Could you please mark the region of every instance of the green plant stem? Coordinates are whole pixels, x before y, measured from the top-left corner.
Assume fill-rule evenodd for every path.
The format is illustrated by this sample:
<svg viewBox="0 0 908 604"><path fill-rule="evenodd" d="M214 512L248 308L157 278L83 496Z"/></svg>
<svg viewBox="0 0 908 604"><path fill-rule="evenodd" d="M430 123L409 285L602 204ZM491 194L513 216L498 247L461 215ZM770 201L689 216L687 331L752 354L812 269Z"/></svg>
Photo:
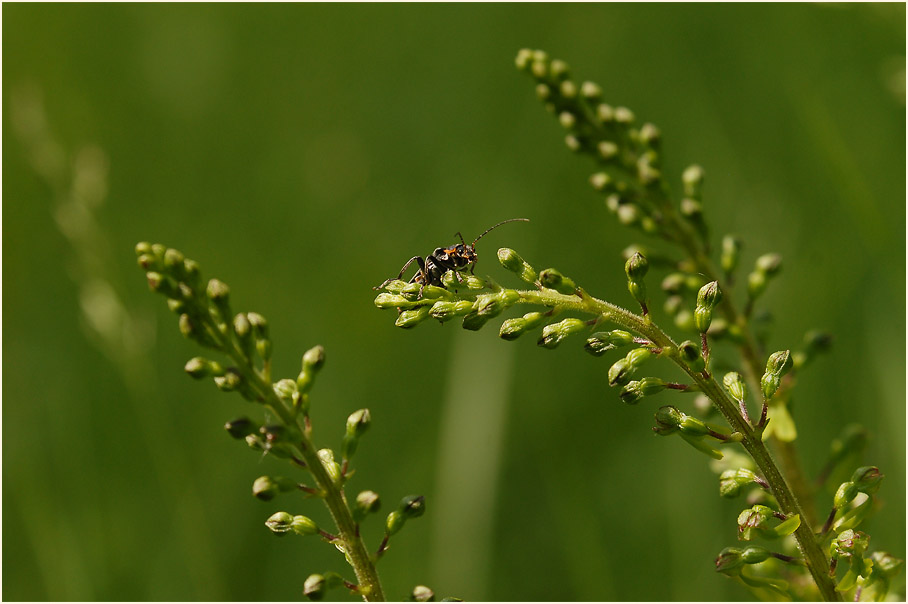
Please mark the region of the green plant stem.
<svg viewBox="0 0 908 604"><path fill-rule="evenodd" d="M220 332L213 323L206 326L209 332L221 346L221 350L229 356L245 379L255 388L264 404L287 426L297 426L303 440L298 444L307 468L323 495L323 499L338 530L338 535L349 563L352 567L358 582L358 590L364 601L385 601L383 590L373 561L368 552L350 511L342 486L332 481L304 427L302 419L279 398L262 372L253 367L232 338Z"/></svg>
<svg viewBox="0 0 908 604"><path fill-rule="evenodd" d="M760 380L764 367L764 362L759 353L757 344L746 315L739 314L730 295L724 295L719 303L719 307L729 324L738 326L744 340L737 346L743 362L744 375L753 392L760 392ZM806 478L796 448L793 443L780 440L773 433L770 437L788 477L793 491L801 503L804 514L801 519L811 527L817 525L818 521L810 483ZM665 213L667 221L674 227L673 231L679 235L673 240L683 247L693 261L698 271L704 274L707 281L721 280L711 259L699 243L699 238L690 226L679 217L670 203L664 203L660 206Z"/></svg>
<svg viewBox="0 0 908 604"><path fill-rule="evenodd" d="M647 317L642 317L615 305L589 296L583 292L579 295L565 295L549 290L527 290L518 292L521 302L593 314L647 338L663 350L662 355L668 357L690 376L713 402L735 432L742 434L741 444L751 456L763 475L784 514L790 516L796 514L804 520L804 513L797 499L762 441L761 437L742 416L736 404L714 378L707 372L698 373L690 369L681 359L677 344ZM829 563L808 522L802 522L794 534L800 550L823 599L829 601L842 601L829 574Z"/></svg>

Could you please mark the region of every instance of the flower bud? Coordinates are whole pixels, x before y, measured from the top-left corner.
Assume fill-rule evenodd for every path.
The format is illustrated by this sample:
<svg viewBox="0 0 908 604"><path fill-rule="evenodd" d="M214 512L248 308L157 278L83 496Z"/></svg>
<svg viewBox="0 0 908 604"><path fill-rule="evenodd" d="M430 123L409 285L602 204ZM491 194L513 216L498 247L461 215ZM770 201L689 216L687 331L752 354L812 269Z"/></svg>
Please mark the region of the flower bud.
<svg viewBox="0 0 908 604"><path fill-rule="evenodd" d="M645 348L637 348L632 350L622 359L613 364L609 371L609 382L610 386L621 385L627 384L634 372L647 360L652 356L652 352Z"/></svg>
<svg viewBox="0 0 908 604"><path fill-rule="evenodd" d="M637 381L632 381L625 385L619 394L622 401L627 404L635 404L643 398L660 392L665 389L665 384L661 379L653 377L647 377Z"/></svg>
<svg viewBox="0 0 908 604"><path fill-rule="evenodd" d="M628 125L634 122L635 116L633 112L629 109L625 107L616 107L614 114L614 118L617 123L625 125Z"/></svg>
<svg viewBox="0 0 908 604"><path fill-rule="evenodd" d="M423 515L425 511L425 500L424 496L411 495L403 498L398 507L398 511L407 519L411 519L419 517Z"/></svg>
<svg viewBox="0 0 908 604"><path fill-rule="evenodd" d="M655 433L663 436L672 434L678 431L684 416L675 406L664 406L659 408L655 414L656 426L652 428Z"/></svg>
<svg viewBox="0 0 908 604"><path fill-rule="evenodd" d="M616 143L609 141L602 141L597 144L596 149L600 158L605 161L610 161L617 157L620 150Z"/></svg>
<svg viewBox="0 0 908 604"><path fill-rule="evenodd" d="M342 444L342 456L344 460L351 460L357 448L360 437L365 433L371 423L371 416L368 409L361 409L351 414L348 418L346 426L346 432Z"/></svg>
<svg viewBox="0 0 908 604"><path fill-rule="evenodd" d="M504 321L500 329L499 337L508 341L516 339L528 331L536 327L546 321L549 315L542 312L530 312L519 318L515 318Z"/></svg>
<svg viewBox="0 0 908 604"><path fill-rule="evenodd" d="M319 601L323 599L327 591L327 588L324 575L319 574L312 574L304 581L303 595L314 601Z"/></svg>
<svg viewBox="0 0 908 604"><path fill-rule="evenodd" d="M441 322L445 322L456 317L468 314L474 306L474 302L469 300L459 300L455 301L441 300L432 305L428 314Z"/></svg>
<svg viewBox="0 0 908 604"><path fill-rule="evenodd" d="M600 356L608 351L632 344L635 341L633 335L628 332L621 330L613 330L604 332L597 332L591 335L587 340L585 346L585 350L594 356Z"/></svg>
<svg viewBox="0 0 908 604"><path fill-rule="evenodd" d="M208 283L206 291L206 295L211 301L218 312L222 320L227 321L232 314L230 310L229 301L229 295L230 291L228 285L217 279L211 279Z"/></svg>
<svg viewBox="0 0 908 604"><path fill-rule="evenodd" d="M405 309L417 306L416 302L408 299L401 295L385 292L381 292L376 297L374 301L375 306L382 309L393 308L403 308Z"/></svg>
<svg viewBox="0 0 908 604"><path fill-rule="evenodd" d="M852 476L851 480L859 491L868 494L876 493L879 489L882 480L884 476L877 467L871 466L866 466L857 469Z"/></svg>
<svg viewBox="0 0 908 604"><path fill-rule="evenodd" d="M705 285L699 290L697 298L697 304L694 312L694 316L697 329L700 333L706 333L712 320L713 311L723 295L716 280Z"/></svg>
<svg viewBox="0 0 908 604"><path fill-rule="evenodd" d="M740 374L736 372L729 372L724 376L723 381L725 387L734 400L738 401L739 403L744 401L746 390L744 380Z"/></svg>
<svg viewBox="0 0 908 604"><path fill-rule="evenodd" d="M628 259L625 265L625 270L628 280L628 289L631 294L644 309L644 314L646 314L646 288L643 279L649 269L649 264L646 258L640 253L636 252L632 257Z"/></svg>
<svg viewBox="0 0 908 604"><path fill-rule="evenodd" d="M550 349L556 348L567 336L585 329L587 325L585 321L575 318L569 318L556 323L547 325L543 328L541 336L537 342L537 345Z"/></svg>
<svg viewBox="0 0 908 604"><path fill-rule="evenodd" d="M685 169L682 175L682 180L684 188L684 195L689 198L696 199L701 199L702 187L704 176L704 171L699 165L692 165Z"/></svg>
<svg viewBox="0 0 908 604"><path fill-rule="evenodd" d="M149 272L145 274L150 290L160 293L169 298L181 298L179 286L177 281L171 277L157 272Z"/></svg>
<svg viewBox="0 0 908 604"><path fill-rule="evenodd" d="M385 530L388 535L394 535L402 528L406 521L406 519L399 510L392 511L387 517L386 520Z"/></svg>
<svg viewBox="0 0 908 604"><path fill-rule="evenodd" d="M265 523L267 528L276 534L281 535L285 534L291 531L292 529L293 516L286 512L277 512L268 518Z"/></svg>
<svg viewBox="0 0 908 604"><path fill-rule="evenodd" d="M224 369L219 363L200 357L195 357L187 362L184 368L187 374L196 379L199 379L213 375L223 375Z"/></svg>
<svg viewBox="0 0 908 604"><path fill-rule="evenodd" d="M406 329L412 328L419 324L428 318L429 316L430 307L424 305L413 309L401 311L394 325Z"/></svg>
<svg viewBox="0 0 908 604"><path fill-rule="evenodd" d="M743 488L757 481L757 475L752 471L746 468L724 470L719 477L719 486L720 496L727 498L734 498L738 496Z"/></svg>
<svg viewBox="0 0 908 604"><path fill-rule="evenodd" d="M565 295L570 295L576 293L576 286L574 282L555 269L550 268L542 270L539 274L539 281L543 287L554 290Z"/></svg>
<svg viewBox="0 0 908 604"><path fill-rule="evenodd" d="M778 389L781 383L781 379L793 366L789 350L774 352L767 361L766 371L761 379L761 385L763 396L766 401L770 400Z"/></svg>
<svg viewBox="0 0 908 604"><path fill-rule="evenodd" d="M681 357L685 364L694 372L701 372L705 370L705 362L701 354L700 347L692 341L688 340L680 344L678 349Z"/></svg>
<svg viewBox="0 0 908 604"><path fill-rule="evenodd" d="M237 439L241 439L258 431L260 426L248 418L242 417L226 423L224 427L231 437Z"/></svg>
<svg viewBox="0 0 908 604"><path fill-rule="evenodd" d="M341 478L341 469L339 464L335 461L334 452L328 448L323 448L318 451L317 454L330 479L335 483L339 482Z"/></svg>
<svg viewBox="0 0 908 604"><path fill-rule="evenodd" d="M311 519L305 516L297 515L293 517L291 524L291 530L298 535L305 536L317 534L319 531L317 524Z"/></svg>
<svg viewBox="0 0 908 604"><path fill-rule="evenodd" d="M290 479L282 477L261 476L254 481L253 486L253 496L263 501L270 501L280 493L298 489L297 483Z"/></svg>
<svg viewBox="0 0 908 604"><path fill-rule="evenodd" d="M217 387L224 392L228 392L238 390L243 379L236 368L231 367L227 369L223 375L214 377L214 381Z"/></svg>
<svg viewBox="0 0 908 604"><path fill-rule="evenodd" d="M739 255L741 247L741 241L737 238L731 235L726 235L722 241L722 248L720 258L720 264L723 271L726 275L730 275L738 265Z"/></svg>
<svg viewBox="0 0 908 604"><path fill-rule="evenodd" d="M353 508L353 514L355 522L361 522L369 514L377 512L380 508L381 502L379 495L375 492L370 490L366 490L359 493L356 497Z"/></svg>
<svg viewBox="0 0 908 604"><path fill-rule="evenodd" d="M502 248L498 250L498 258L503 267L510 271L515 273L519 278L528 283L535 283L538 277L535 269L525 261L514 250L507 248Z"/></svg>
<svg viewBox="0 0 908 604"><path fill-rule="evenodd" d="M462 328L473 331L477 331L483 327L492 317L485 315L481 315L474 310L463 317Z"/></svg>
<svg viewBox="0 0 908 604"><path fill-rule="evenodd" d="M426 586L422 585L418 585L413 588L409 600L417 602L430 602L434 601L435 595L433 590Z"/></svg>

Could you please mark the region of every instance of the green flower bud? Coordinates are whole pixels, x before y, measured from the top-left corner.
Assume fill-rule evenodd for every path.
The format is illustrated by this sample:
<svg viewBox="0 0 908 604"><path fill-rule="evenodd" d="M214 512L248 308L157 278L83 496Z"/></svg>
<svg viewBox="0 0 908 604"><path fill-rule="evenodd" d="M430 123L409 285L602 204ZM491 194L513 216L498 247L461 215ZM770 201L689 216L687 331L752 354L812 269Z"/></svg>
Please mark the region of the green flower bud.
<svg viewBox="0 0 908 604"><path fill-rule="evenodd" d="M610 122L615 121L615 110L612 106L602 103L596 106L596 113L597 117L601 122L606 123Z"/></svg>
<svg viewBox="0 0 908 604"><path fill-rule="evenodd" d="M765 291L768 281L767 277L765 273L755 271L749 274L748 279L748 295L750 299L756 299Z"/></svg>
<svg viewBox="0 0 908 604"><path fill-rule="evenodd" d="M398 507L398 511L407 519L411 519L419 517L423 515L425 511L425 500L424 496L411 495L403 498Z"/></svg>
<svg viewBox="0 0 908 604"><path fill-rule="evenodd" d="M648 377L637 381L632 381L625 385L619 394L620 399L627 404L636 404L643 398L660 392L665 389L665 384L661 379L653 377Z"/></svg>
<svg viewBox="0 0 908 604"><path fill-rule="evenodd" d="M621 330L612 330L614 331L599 332L593 333L587 340L585 346L585 350L594 356L600 356L608 351L632 344L635 341L633 335L628 332Z"/></svg>
<svg viewBox="0 0 908 604"><path fill-rule="evenodd" d="M366 490L359 493L356 497L353 509L353 514L355 522L361 522L369 514L377 512L380 508L381 502L379 495L375 492L370 490Z"/></svg>
<svg viewBox="0 0 908 604"><path fill-rule="evenodd" d="M282 535L291 531L292 529L293 516L286 512L277 512L268 518L265 523L267 528L277 535Z"/></svg>
<svg viewBox="0 0 908 604"><path fill-rule="evenodd" d="M618 145L610 141L600 141L597 145L596 149L601 159L605 161L609 161L617 157L619 152L619 148Z"/></svg>
<svg viewBox="0 0 908 604"><path fill-rule="evenodd" d="M553 93L553 89L545 83L540 83L536 85L535 89L538 99L542 101L546 101L550 99Z"/></svg>
<svg viewBox="0 0 908 604"><path fill-rule="evenodd" d="M442 282L444 286L450 290L455 291L464 287L471 290L482 289L486 286L485 281L477 276L469 274L456 273L453 271L447 271L442 277Z"/></svg>
<svg viewBox="0 0 908 604"><path fill-rule="evenodd" d="M231 437L237 439L241 439L258 431L260 426L245 416L226 423L224 427Z"/></svg>
<svg viewBox="0 0 908 604"><path fill-rule="evenodd" d="M318 450L317 454L330 478L335 483L339 482L341 478L341 469L339 464L335 461L334 452L328 448Z"/></svg>
<svg viewBox="0 0 908 604"><path fill-rule="evenodd" d="M746 468L724 470L719 477L719 485L720 496L727 498L734 498L738 496L743 488L751 484L755 483L758 479L754 472Z"/></svg>
<svg viewBox="0 0 908 604"><path fill-rule="evenodd" d="M564 80L570 76L570 70L568 65L565 61L558 59L553 59L549 65L549 72L554 79L559 80Z"/></svg>
<svg viewBox="0 0 908 604"><path fill-rule="evenodd" d="M701 354L700 346L689 340L679 344L679 352L682 359L687 366L694 372L701 372L705 370L705 362Z"/></svg>
<svg viewBox="0 0 908 604"><path fill-rule="evenodd" d="M614 187L614 181L611 176L604 172L598 172L591 175L589 181L595 190L602 192L612 190Z"/></svg>
<svg viewBox="0 0 908 604"><path fill-rule="evenodd" d="M839 510L843 509L843 508L857 496L859 492L854 482L849 481L841 484L838 489L834 497L834 507Z"/></svg>
<svg viewBox="0 0 908 604"><path fill-rule="evenodd" d="M273 385L273 390L278 397L285 402L292 403L294 395L298 393L298 387L296 381L289 379L281 379Z"/></svg>
<svg viewBox="0 0 908 604"><path fill-rule="evenodd" d="M585 321L575 318L569 318L556 323L547 325L543 328L541 336L537 342L537 345L550 349L556 348L567 336L585 329L587 325Z"/></svg>
<svg viewBox="0 0 908 604"><path fill-rule="evenodd" d="M653 429L656 433L663 436L672 434L678 431L685 415L673 406L664 406L659 408L655 414L656 425Z"/></svg>
<svg viewBox="0 0 908 604"><path fill-rule="evenodd" d="M296 453L295 449L298 443L303 439L298 429L276 424L262 426L259 430L266 451L278 458L292 458Z"/></svg>
<svg viewBox="0 0 908 604"><path fill-rule="evenodd" d="M252 327L245 313L239 313L234 317L233 324L233 329L241 349L247 358L251 358L255 346L254 337L252 331Z"/></svg>
<svg viewBox="0 0 908 604"><path fill-rule="evenodd" d="M741 246L741 241L737 238L731 235L727 235L723 237L721 254L720 259L720 264L723 271L726 275L730 275L735 269L738 263Z"/></svg>
<svg viewBox="0 0 908 604"><path fill-rule="evenodd" d="M348 460L352 459L358 445L359 440L371 424L371 415L368 409L361 409L349 415L346 426L346 432L342 444L342 455L343 459Z"/></svg>
<svg viewBox="0 0 908 604"><path fill-rule="evenodd" d="M406 329L412 328L419 324L429 317L430 306L419 306L418 308L403 311L399 314L394 326L397 326Z"/></svg>
<svg viewBox="0 0 908 604"><path fill-rule="evenodd" d="M237 369L232 367L227 369L223 375L214 377L214 381L217 387L224 392L228 392L238 390L243 380Z"/></svg>
<svg viewBox="0 0 908 604"><path fill-rule="evenodd" d="M454 301L440 300L433 305L429 311L430 315L441 322L445 322L456 317L463 316L469 313L474 306L474 302L469 300L462 300Z"/></svg>
<svg viewBox="0 0 908 604"><path fill-rule="evenodd" d="M162 294L169 298L181 298L179 286L177 281L171 277L157 272L148 272L146 275L148 285L151 290Z"/></svg>
<svg viewBox="0 0 908 604"><path fill-rule="evenodd" d="M395 294L386 292L382 292L377 295L374 301L375 306L382 309L393 308L399 308L408 309L419 305L415 300L411 300L399 294Z"/></svg>
<svg viewBox="0 0 908 604"><path fill-rule="evenodd" d="M298 489L298 484L292 480L287 478L281 477L261 476L254 481L253 486L253 496L263 501L270 501L280 493L287 492Z"/></svg>
<svg viewBox="0 0 908 604"><path fill-rule="evenodd" d="M694 312L694 316L697 328L700 333L705 333L708 329L712 319L713 310L721 299L722 293L716 280L705 285L699 290L697 298L697 304Z"/></svg>
<svg viewBox="0 0 908 604"><path fill-rule="evenodd" d="M859 491L869 495L877 492L884 476L877 467L871 466L866 466L857 469L852 476L851 480Z"/></svg>
<svg viewBox="0 0 908 604"><path fill-rule="evenodd" d="M538 326L546 321L549 315L542 312L531 312L526 314L521 318L509 319L503 322L499 335L502 339L508 340L512 340L516 339L526 332Z"/></svg>
<svg viewBox="0 0 908 604"><path fill-rule="evenodd" d="M752 546L743 549L730 547L723 549L720 553L715 562L717 571L732 576L739 575L741 567L745 565L756 564L765 561L771 556L771 552L762 547Z"/></svg>
<svg viewBox="0 0 908 604"><path fill-rule="evenodd" d="M684 187L684 192L685 196L694 199L701 199L702 186L704 178L704 171L699 165L691 165L683 171L682 180Z"/></svg>
<svg viewBox="0 0 908 604"><path fill-rule="evenodd" d="M778 273L781 268L782 258L779 254L771 253L760 256L756 261L755 266L756 270L765 274L768 276L773 276Z"/></svg>
<svg viewBox="0 0 908 604"><path fill-rule="evenodd" d="M729 372L724 376L723 381L725 387L734 400L738 401L739 403L744 401L746 390L744 380L741 375L736 372Z"/></svg>
<svg viewBox="0 0 908 604"><path fill-rule="evenodd" d="M545 269L539 273L539 281L543 287L554 290L565 295L570 295L576 293L576 284L570 279L566 277L554 268Z"/></svg>
<svg viewBox="0 0 908 604"><path fill-rule="evenodd" d="M410 595L410 601L419 602L430 602L434 601L435 597L434 591L428 587L423 585L416 585L413 589Z"/></svg>
<svg viewBox="0 0 908 604"><path fill-rule="evenodd" d="M653 123L646 123L641 126L639 133L639 139L642 144L653 149L658 149L661 141L661 132Z"/></svg>
<svg viewBox="0 0 908 604"><path fill-rule="evenodd" d="M574 81L570 80L566 80L560 83L559 90L560 94L566 99L575 99L578 95L579 91L578 87Z"/></svg>
<svg viewBox="0 0 908 604"><path fill-rule="evenodd" d="M498 250L498 258L503 267L510 271L515 273L519 278L528 283L535 283L538 277L537 273L534 268L530 265L512 249L506 248L502 248Z"/></svg>
<svg viewBox="0 0 908 604"><path fill-rule="evenodd" d="M394 510L386 517L386 526L385 530L388 535L394 535L402 528L406 521L406 519L399 510Z"/></svg>
<svg viewBox="0 0 908 604"><path fill-rule="evenodd" d="M478 314L487 318L493 318L517 302L520 298L519 294L514 290L505 289L493 294L485 294L477 296L476 301L473 308Z"/></svg>
<svg viewBox="0 0 908 604"><path fill-rule="evenodd" d="M305 516L297 515L293 517L291 524L291 530L298 535L305 536L317 534L319 531L317 524L311 519Z"/></svg>
<svg viewBox="0 0 908 604"><path fill-rule="evenodd" d="M649 264L646 258L640 253L636 252L625 264L625 270L628 280L628 290L641 306L644 314L647 314L646 301L647 292L643 279L649 269Z"/></svg>
<svg viewBox="0 0 908 604"><path fill-rule="evenodd" d="M628 125L634 122L635 116L631 110L625 107L617 107L614 111L614 118L617 123L625 125Z"/></svg>
<svg viewBox="0 0 908 604"><path fill-rule="evenodd" d="M320 574L312 574L305 580L304 585L303 594L312 601L319 601L323 599L327 591L325 577Z"/></svg>
<svg viewBox="0 0 908 604"><path fill-rule="evenodd" d="M445 288L433 285L425 285L422 292L422 299L444 299L449 300L453 299L453 294Z"/></svg>
<svg viewBox="0 0 908 604"><path fill-rule="evenodd" d="M642 348L637 348L629 352L625 358L621 359L612 365L608 374L610 386L623 385L627 384L633 374L652 354L648 349Z"/></svg>
<svg viewBox="0 0 908 604"><path fill-rule="evenodd" d="M577 119L575 115L568 111L563 111L558 116L560 124L566 129L573 129L577 123Z"/></svg>
<svg viewBox="0 0 908 604"><path fill-rule="evenodd" d="M187 362L184 368L187 374L196 379L199 379L213 375L222 375L225 370L219 363L200 357L195 357Z"/></svg>
<svg viewBox="0 0 908 604"><path fill-rule="evenodd" d="M602 91L599 85L590 81L584 81L581 85L580 90L580 94L587 100L594 103L600 99L602 95Z"/></svg>
<svg viewBox="0 0 908 604"><path fill-rule="evenodd" d="M632 257L628 259L625 265L625 271L629 281L637 281L642 279L647 273L649 268L649 264L646 258L638 251Z"/></svg>
<svg viewBox="0 0 908 604"><path fill-rule="evenodd" d="M533 60L533 52L531 49L523 48L518 51L515 60L515 64L518 70L523 71L528 70Z"/></svg>
<svg viewBox="0 0 908 604"><path fill-rule="evenodd" d="M781 383L781 379L793 366L789 350L774 352L767 361L766 371L762 377L761 382L762 392L765 400L769 401L778 389Z"/></svg>
<svg viewBox="0 0 908 604"><path fill-rule="evenodd" d="M144 241L136 244L135 248L135 252L137 256L146 255L152 255L152 245L148 242Z"/></svg>
<svg viewBox="0 0 908 604"><path fill-rule="evenodd" d="M206 291L206 295L211 301L222 319L227 321L232 314L230 310L229 301L229 295L230 291L228 285L217 279L211 279L208 283Z"/></svg>
<svg viewBox="0 0 908 604"><path fill-rule="evenodd" d="M462 328L473 331L477 331L483 327L492 317L485 315L480 315L477 311L472 311L463 317Z"/></svg>

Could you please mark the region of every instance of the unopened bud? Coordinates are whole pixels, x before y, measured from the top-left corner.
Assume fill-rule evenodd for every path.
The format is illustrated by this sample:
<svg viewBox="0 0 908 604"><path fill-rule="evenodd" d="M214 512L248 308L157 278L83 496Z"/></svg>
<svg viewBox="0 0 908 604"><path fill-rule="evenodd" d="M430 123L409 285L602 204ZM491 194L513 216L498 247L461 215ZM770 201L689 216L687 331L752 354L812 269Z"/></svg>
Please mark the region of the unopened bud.
<svg viewBox="0 0 908 604"><path fill-rule="evenodd" d="M587 340L585 346L586 351L595 356L600 356L608 351L632 344L635 341L633 335L628 332L621 330L613 330L604 332L597 332L591 335Z"/></svg>
<svg viewBox="0 0 908 604"><path fill-rule="evenodd" d="M781 379L793 366L789 350L774 352L767 361L766 371L761 379L761 385L763 396L765 400L769 401L778 389L781 383Z"/></svg>
<svg viewBox="0 0 908 604"><path fill-rule="evenodd" d="M713 311L723 295L716 280L703 286L698 292L697 303L694 314L697 329L701 333L706 333L712 320Z"/></svg>
<svg viewBox="0 0 908 604"><path fill-rule="evenodd" d="M587 325L585 321L575 318L569 318L556 323L545 326L542 331L542 335L537 342L539 346L551 349L556 348L565 338L586 328Z"/></svg>
<svg viewBox="0 0 908 604"><path fill-rule="evenodd" d="M700 346L689 340L680 344L678 349L682 359L691 370L698 373L705 370L705 362L701 354Z"/></svg>
<svg viewBox="0 0 908 604"><path fill-rule="evenodd" d="M552 289L566 295L574 294L576 291L576 286L574 282L555 269L550 268L542 270L539 274L539 279L542 286L549 289Z"/></svg>
<svg viewBox="0 0 908 604"><path fill-rule="evenodd" d="M502 248L498 250L498 258L503 267L514 273L525 282L533 284L537 279L537 274L534 268L530 265L518 254L514 250L507 248Z"/></svg>

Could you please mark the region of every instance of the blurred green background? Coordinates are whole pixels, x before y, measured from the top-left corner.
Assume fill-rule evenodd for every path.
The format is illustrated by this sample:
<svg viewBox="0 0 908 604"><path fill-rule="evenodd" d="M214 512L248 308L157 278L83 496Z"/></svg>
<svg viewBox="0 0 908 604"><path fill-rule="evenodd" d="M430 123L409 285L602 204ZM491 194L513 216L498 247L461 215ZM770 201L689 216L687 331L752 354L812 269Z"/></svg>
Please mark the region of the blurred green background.
<svg viewBox="0 0 908 604"><path fill-rule="evenodd" d="M374 309L372 286L395 274L405 260L517 215L533 222L502 227L480 242L478 273L510 280L494 259L497 247L511 246L539 267L556 266L598 296L629 306L620 251L640 237L618 226L586 181L592 165L564 149L562 130L535 100L531 80L512 65L519 47L543 48L602 86L607 99L660 126L671 182L693 161L707 170L706 208L716 237L731 231L745 238L744 267L767 250L783 253L786 266L763 300L775 317L769 350L797 346L806 329L834 331L836 348L802 375L794 400L804 466L816 474L833 439L848 422L862 422L873 435L865 460L884 469L883 508L867 527L873 548L905 553L905 345L905 277L905 5L92 5L8 4L3 7L3 598L7 600L293 600L310 572L347 569L338 553L314 540L275 539L262 524L278 508L327 520L319 504L288 498L264 504L249 496L256 476L290 471L228 439L221 424L255 408L184 376L181 365L199 350L180 336L163 300L149 293L131 250L142 239L177 247L232 287L235 308L262 312L272 324L277 376L296 376L301 353L320 342L329 356L312 398L317 444L338 447L347 414L367 405L374 415L349 490L376 489L390 508L403 494L425 493L429 512L398 535L380 568L390 598L403 598L416 583L472 600L750 600L749 592L712 571L715 554L735 541L734 520L743 502L720 500L706 458L678 440L652 436L652 413L659 404L690 402L668 394L629 409L606 384L609 358L593 359L576 342L552 351L496 338L497 323L477 333L429 322L410 332L393 327L394 312ZM377 545L381 523L374 520L364 531Z"/></svg>

